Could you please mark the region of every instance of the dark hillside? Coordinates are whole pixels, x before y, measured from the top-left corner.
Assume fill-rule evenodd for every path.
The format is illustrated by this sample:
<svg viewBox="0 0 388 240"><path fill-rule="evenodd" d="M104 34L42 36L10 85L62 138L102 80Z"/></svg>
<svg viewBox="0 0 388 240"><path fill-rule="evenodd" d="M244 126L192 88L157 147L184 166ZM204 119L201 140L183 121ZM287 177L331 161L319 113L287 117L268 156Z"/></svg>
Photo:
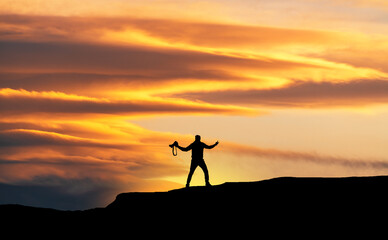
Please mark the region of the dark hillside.
<svg viewBox="0 0 388 240"><path fill-rule="evenodd" d="M79 211L62 211L51 209L36 208L17 205L0 205L0 213L3 219L7 219L6 224L16 225L41 226L50 226L62 230L66 229L82 231L86 229L96 229L108 231L112 228L134 232L142 232L146 229L147 233L153 235L166 229L186 229L190 228L199 229L204 228L210 233L216 233L227 236L229 230L235 232L244 229L250 232L255 231L267 231L277 228L281 229L273 233L284 235L286 231L300 231L304 229L324 231L342 231L343 227L351 229L361 230L373 222L373 226L385 225L385 215L388 203L388 198L385 192L388 185L388 176L376 177L320 178L300 178L284 177L255 182L240 182L226 183L211 187L195 187L172 190L167 192L143 193L139 192L119 194L113 202L104 208ZM222 230L217 229L222 226Z"/></svg>

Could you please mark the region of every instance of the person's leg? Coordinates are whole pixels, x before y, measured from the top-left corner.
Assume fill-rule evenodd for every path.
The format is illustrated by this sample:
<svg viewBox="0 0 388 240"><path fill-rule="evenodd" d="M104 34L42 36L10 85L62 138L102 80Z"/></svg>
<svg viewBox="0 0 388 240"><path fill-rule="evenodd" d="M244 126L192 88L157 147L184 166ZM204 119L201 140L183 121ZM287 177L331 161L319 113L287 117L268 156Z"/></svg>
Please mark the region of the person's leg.
<svg viewBox="0 0 388 240"><path fill-rule="evenodd" d="M202 161L200 161L198 165L200 166L204 173L205 177L206 186L211 186L211 184L209 182L209 175L207 167L205 162L204 161L203 159Z"/></svg>
<svg viewBox="0 0 388 240"><path fill-rule="evenodd" d="M192 176L194 172L198 165L195 161L192 160L191 162L190 169L187 179L186 187L189 187Z"/></svg>

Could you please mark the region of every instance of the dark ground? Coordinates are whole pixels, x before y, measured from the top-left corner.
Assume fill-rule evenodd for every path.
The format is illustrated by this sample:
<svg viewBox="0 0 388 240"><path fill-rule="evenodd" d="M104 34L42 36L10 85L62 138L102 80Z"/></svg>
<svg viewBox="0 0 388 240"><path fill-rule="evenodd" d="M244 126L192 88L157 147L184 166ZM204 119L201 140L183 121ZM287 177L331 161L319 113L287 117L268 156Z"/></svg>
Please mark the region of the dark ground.
<svg viewBox="0 0 388 240"><path fill-rule="evenodd" d="M35 229L41 227L66 233L73 232L89 232L98 236L99 231L115 233L128 234L128 238L134 234L147 234L144 236L156 236L183 235L180 237L203 237L213 234L224 237L241 236L248 233L263 237L262 233L272 237L304 234L314 238L328 236L339 238L339 234L346 236L371 237L377 233L385 235L379 231L386 229L387 222L388 196L386 192L388 185L388 176L378 176L374 177L322 178L299 178L285 177L255 182L246 182L226 183L211 187L192 187L188 189L177 189L166 192L146 193L120 193L113 202L106 207L81 211L61 211L52 209L36 208L18 205L0 205L0 213L3 229L7 230L7 226L26 226Z"/></svg>

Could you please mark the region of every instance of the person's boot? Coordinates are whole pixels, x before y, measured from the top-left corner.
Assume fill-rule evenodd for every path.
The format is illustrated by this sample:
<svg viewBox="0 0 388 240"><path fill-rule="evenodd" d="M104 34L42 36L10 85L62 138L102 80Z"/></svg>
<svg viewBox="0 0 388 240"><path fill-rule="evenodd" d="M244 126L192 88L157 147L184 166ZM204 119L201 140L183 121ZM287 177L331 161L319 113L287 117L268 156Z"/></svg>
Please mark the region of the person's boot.
<svg viewBox="0 0 388 240"><path fill-rule="evenodd" d="M187 183L186 186L186 188L189 188L189 183Z"/></svg>
<svg viewBox="0 0 388 240"><path fill-rule="evenodd" d="M206 182L206 187L210 187L213 186L209 183L211 182Z"/></svg>

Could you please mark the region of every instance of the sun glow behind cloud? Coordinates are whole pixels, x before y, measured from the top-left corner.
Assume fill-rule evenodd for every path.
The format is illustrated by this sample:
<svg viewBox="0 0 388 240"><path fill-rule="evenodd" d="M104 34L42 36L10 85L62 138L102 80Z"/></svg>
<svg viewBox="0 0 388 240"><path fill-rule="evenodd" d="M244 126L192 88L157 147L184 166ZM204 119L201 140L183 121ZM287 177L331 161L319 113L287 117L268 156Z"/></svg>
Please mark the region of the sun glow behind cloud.
<svg viewBox="0 0 388 240"><path fill-rule="evenodd" d="M49 1L1 0L0 22L0 182L6 184L36 186L53 186L61 192L85 200L83 206L62 206L62 208L82 208L106 204L117 192L163 190L184 185L190 154L180 153L178 158L172 158L168 145L176 139L183 145L189 144L195 134L201 134L206 143L219 140L221 145L205 154L212 182L257 180L282 175L334 176L384 173L387 167L385 144L387 140L385 123L388 119L388 69L386 64L388 49L385 15L387 8L383 1L328 1L312 0L284 1L170 1L155 0L139 1ZM203 184L202 173L196 173L193 184Z"/></svg>

